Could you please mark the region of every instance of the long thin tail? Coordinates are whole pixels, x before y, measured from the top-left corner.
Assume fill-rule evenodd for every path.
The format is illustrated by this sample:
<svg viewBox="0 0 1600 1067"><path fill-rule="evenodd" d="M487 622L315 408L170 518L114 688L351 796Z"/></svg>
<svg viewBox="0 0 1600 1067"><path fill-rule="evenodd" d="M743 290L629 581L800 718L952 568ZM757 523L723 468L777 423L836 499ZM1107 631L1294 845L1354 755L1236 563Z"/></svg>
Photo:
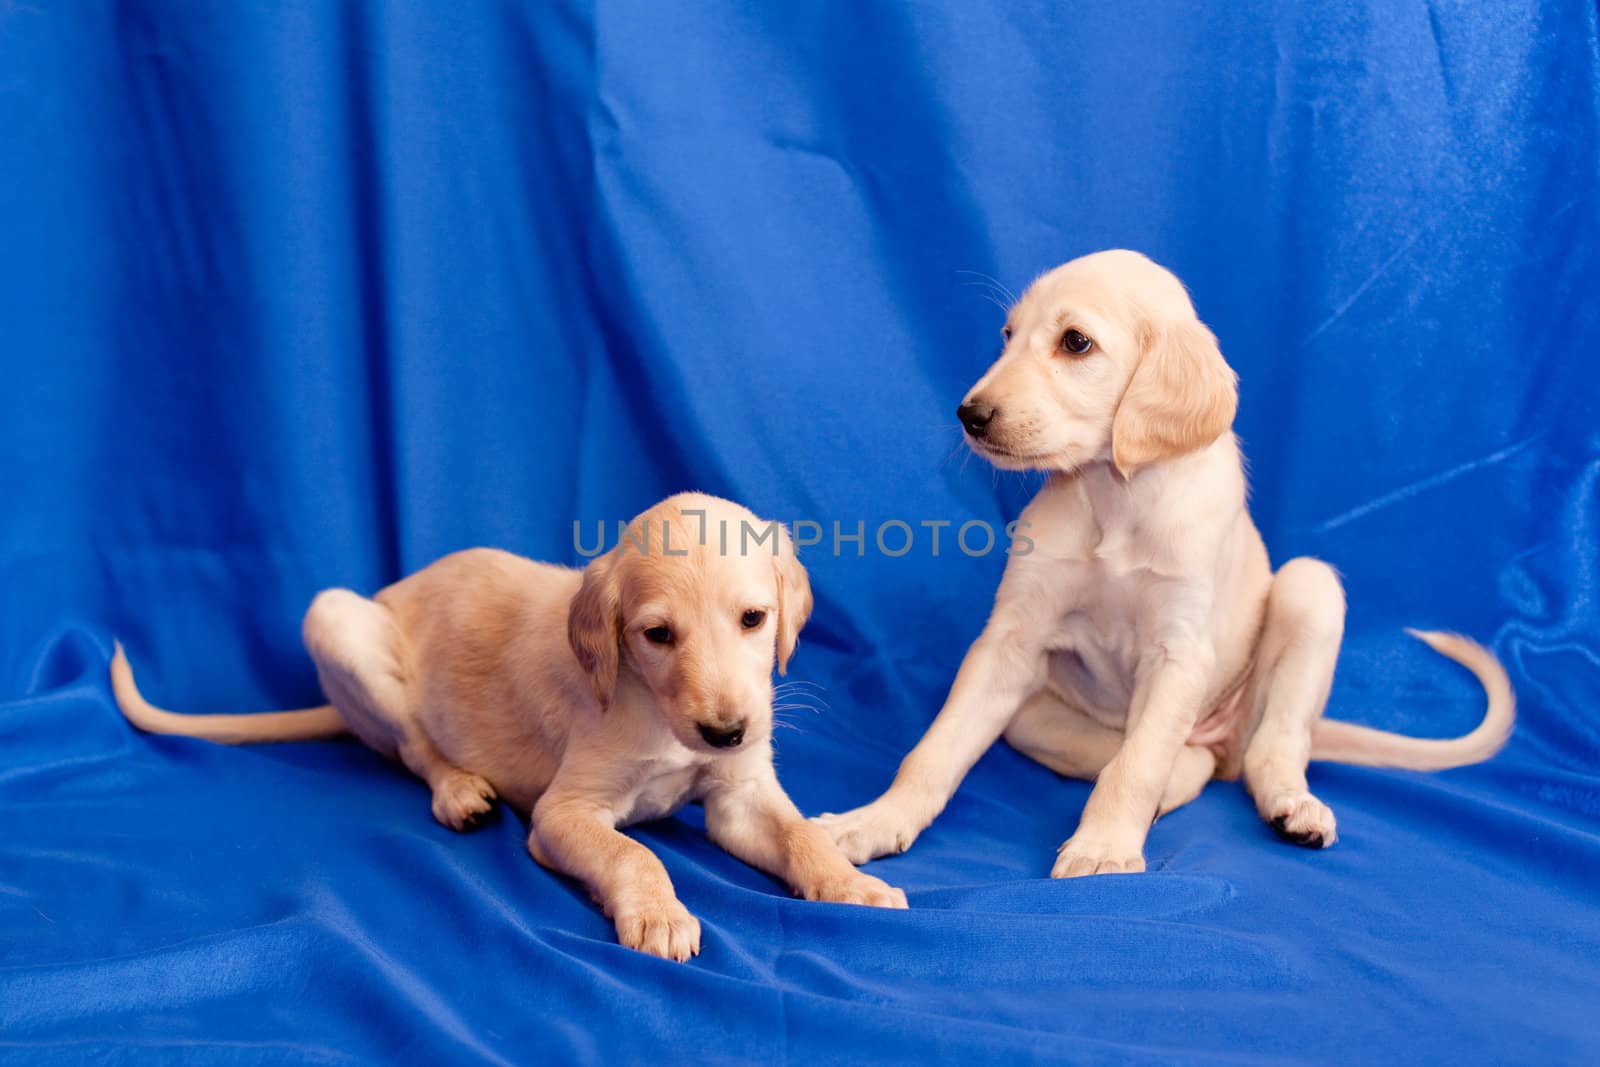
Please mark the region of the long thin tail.
<svg viewBox="0 0 1600 1067"><path fill-rule="evenodd" d="M1480 762L1493 756L1507 741L1515 722L1515 697L1504 668L1488 649L1457 633L1410 630L1406 632L1471 671L1483 686L1488 701L1485 716L1476 728L1462 737L1440 740L1415 738L1340 721L1319 719L1313 727L1311 759L1361 765L1422 770L1441 770Z"/></svg>
<svg viewBox="0 0 1600 1067"><path fill-rule="evenodd" d="M333 705L294 710L272 711L250 714L185 715L158 708L146 701L137 688L131 667L120 643L116 643L110 666L111 681L116 701L124 716L133 724L146 732L194 737L225 744L323 739L346 733L347 728Z"/></svg>

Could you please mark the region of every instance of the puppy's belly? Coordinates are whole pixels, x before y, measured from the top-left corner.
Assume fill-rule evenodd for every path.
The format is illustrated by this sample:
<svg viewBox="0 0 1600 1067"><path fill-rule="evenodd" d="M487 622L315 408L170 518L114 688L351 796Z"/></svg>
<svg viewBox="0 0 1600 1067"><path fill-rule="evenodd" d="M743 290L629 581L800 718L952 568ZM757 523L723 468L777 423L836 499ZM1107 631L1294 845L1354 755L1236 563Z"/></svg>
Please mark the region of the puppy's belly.
<svg viewBox="0 0 1600 1067"><path fill-rule="evenodd" d="M1048 654L1047 687L1062 701L1105 726L1119 730L1125 727L1131 697L1133 680L1130 671L1125 677L1106 656L1097 654L1093 650L1083 653L1076 650L1059 650Z"/></svg>
<svg viewBox="0 0 1600 1067"><path fill-rule="evenodd" d="M435 720L430 725L429 733L436 746L451 763L487 779L504 801L519 812L528 813L554 778L561 759L557 741L547 737L532 724L518 724L513 728L500 723L496 729L467 731L452 728L454 724Z"/></svg>
<svg viewBox="0 0 1600 1067"><path fill-rule="evenodd" d="M514 809L524 814L530 813L540 797L553 779L558 768L556 759L547 752L529 748L510 756L488 757L482 762L490 765L488 770L477 771L493 785L501 797Z"/></svg>

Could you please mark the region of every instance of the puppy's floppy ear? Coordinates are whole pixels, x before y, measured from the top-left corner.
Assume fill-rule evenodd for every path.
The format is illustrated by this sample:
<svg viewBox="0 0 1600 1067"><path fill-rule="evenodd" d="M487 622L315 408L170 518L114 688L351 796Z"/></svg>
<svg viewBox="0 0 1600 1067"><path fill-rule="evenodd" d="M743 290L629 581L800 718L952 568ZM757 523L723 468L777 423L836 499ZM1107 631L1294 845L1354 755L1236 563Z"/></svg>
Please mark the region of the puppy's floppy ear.
<svg viewBox="0 0 1600 1067"><path fill-rule="evenodd" d="M569 643L580 665L589 676L602 710L609 706L615 689L619 663L622 622L616 555L617 548L590 562L585 569L581 586L569 605L568 624Z"/></svg>
<svg viewBox="0 0 1600 1067"><path fill-rule="evenodd" d="M798 559L797 550L788 532L779 526L778 552L773 562L776 579L778 611L777 628L777 665L780 675L786 674L787 664L797 645L799 635L813 609L813 598L807 570Z"/></svg>
<svg viewBox="0 0 1600 1067"><path fill-rule="evenodd" d="M1113 463L1125 477L1144 464L1206 447L1231 427L1237 407L1237 376L1222 357L1214 334L1197 319L1191 317L1177 323L1147 324L1139 331L1143 352L1116 410L1112 428Z"/></svg>

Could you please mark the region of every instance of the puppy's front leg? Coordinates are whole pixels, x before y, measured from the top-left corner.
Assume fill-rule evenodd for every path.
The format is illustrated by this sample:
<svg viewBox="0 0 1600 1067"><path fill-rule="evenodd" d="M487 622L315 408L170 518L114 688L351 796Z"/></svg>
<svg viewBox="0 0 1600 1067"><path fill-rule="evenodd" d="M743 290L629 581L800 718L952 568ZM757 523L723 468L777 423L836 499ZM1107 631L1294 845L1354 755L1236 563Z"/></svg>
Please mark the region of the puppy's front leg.
<svg viewBox="0 0 1600 1067"><path fill-rule="evenodd" d="M805 820L778 783L769 760L749 768L749 776L717 780L705 797L706 829L711 840L746 863L784 880L798 896L811 900L905 909L906 894L876 878L858 871L839 850L825 830Z"/></svg>
<svg viewBox="0 0 1600 1067"><path fill-rule="evenodd" d="M583 882L615 926L619 940L625 946L681 963L699 952L701 932L699 923L677 899L666 869L650 850L616 830L614 814L589 799L551 792L543 795L533 810L528 847L539 864Z"/></svg>
<svg viewBox="0 0 1600 1067"><path fill-rule="evenodd" d="M1026 699L1043 685L1045 652L1042 637L1054 612L1051 605L1015 597L1007 599L1005 582L993 617L966 655L945 704L920 742L904 759L890 788L872 803L843 814L825 814L816 819L854 864L905 850L941 812L971 767L1000 737Z"/></svg>
<svg viewBox="0 0 1600 1067"><path fill-rule="evenodd" d="M1143 846L1178 757L1193 728L1209 682L1214 657L1209 646L1187 644L1174 653L1162 645L1140 668L1130 711L1127 736L1117 753L1101 772L1085 806L1077 831L1062 845L1051 875L1058 878L1104 873L1144 871Z"/></svg>

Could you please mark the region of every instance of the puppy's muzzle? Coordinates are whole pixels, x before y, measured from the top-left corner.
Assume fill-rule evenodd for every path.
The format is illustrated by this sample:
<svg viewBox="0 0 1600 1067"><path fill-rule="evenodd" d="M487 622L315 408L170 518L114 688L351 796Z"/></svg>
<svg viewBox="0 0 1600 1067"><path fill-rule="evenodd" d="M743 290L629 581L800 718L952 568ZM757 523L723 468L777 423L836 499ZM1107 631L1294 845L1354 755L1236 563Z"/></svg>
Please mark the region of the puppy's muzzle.
<svg viewBox="0 0 1600 1067"><path fill-rule="evenodd" d="M697 725L698 732L704 741L712 747L722 749L734 748L741 744L745 734L745 724L741 721L733 726L726 728L719 728L703 723Z"/></svg>
<svg viewBox="0 0 1600 1067"><path fill-rule="evenodd" d="M966 432L975 439L982 439L995 414L995 407L974 399L961 404L956 413Z"/></svg>

